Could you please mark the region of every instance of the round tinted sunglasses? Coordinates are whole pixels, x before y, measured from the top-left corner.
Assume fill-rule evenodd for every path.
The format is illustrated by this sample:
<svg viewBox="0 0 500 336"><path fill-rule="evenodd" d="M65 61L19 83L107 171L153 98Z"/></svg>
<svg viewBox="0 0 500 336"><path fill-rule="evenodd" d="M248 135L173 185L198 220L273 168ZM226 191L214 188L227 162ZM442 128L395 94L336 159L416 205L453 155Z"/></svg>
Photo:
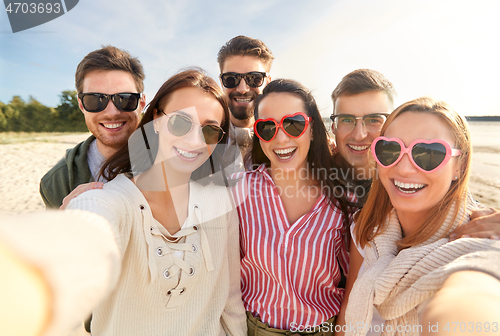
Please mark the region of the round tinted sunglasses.
<svg viewBox="0 0 500 336"><path fill-rule="evenodd" d="M78 97L81 101L84 108L87 112L97 113L103 111L107 106L110 99L117 109L124 112L132 112L136 110L142 94L140 93L117 93L112 95L101 93L89 92L91 93L82 93L78 94Z"/></svg>
<svg viewBox="0 0 500 336"><path fill-rule="evenodd" d="M168 118L167 127L168 131L173 135L179 137L183 136L187 134L193 129L194 123L190 117L184 114L174 112L169 114L165 114L164 112L160 110ZM223 139L225 132L221 127L214 125L205 125L200 128L200 133L205 143L210 145L219 143Z"/></svg>
<svg viewBox="0 0 500 336"><path fill-rule="evenodd" d="M266 142L269 142L273 140L277 134L279 127L284 131L284 133L293 138L297 138L303 135L312 119L302 112L297 112L297 113L286 115L283 117L279 123L275 120L271 118L265 119L259 119L255 122L254 127L254 131L258 138Z"/></svg>
<svg viewBox="0 0 500 336"><path fill-rule="evenodd" d="M386 168L396 165L402 158L406 152L411 162L416 168L425 173L431 173L441 168L453 157L461 155L461 151L457 149L452 149L450 144L443 140L438 139L432 140L426 140L422 139L416 140L406 147L400 139L394 138L378 137L373 142L371 146L371 152L377 163Z"/></svg>
<svg viewBox="0 0 500 336"><path fill-rule="evenodd" d="M242 73L228 72L220 75L221 80L224 87L229 88L236 88L239 84L242 78L244 79L246 83L249 87L256 88L262 86L264 82L264 78L268 75L264 72L259 72L253 71L255 72Z"/></svg>

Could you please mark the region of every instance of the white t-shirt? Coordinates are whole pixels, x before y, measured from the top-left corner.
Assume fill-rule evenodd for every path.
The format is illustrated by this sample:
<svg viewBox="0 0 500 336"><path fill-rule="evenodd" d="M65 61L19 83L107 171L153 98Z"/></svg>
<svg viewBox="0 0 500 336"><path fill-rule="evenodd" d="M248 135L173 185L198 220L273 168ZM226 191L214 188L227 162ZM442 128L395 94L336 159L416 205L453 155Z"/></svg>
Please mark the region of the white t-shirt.
<svg viewBox="0 0 500 336"><path fill-rule="evenodd" d="M95 138L90 145L87 154L87 160L90 171L93 178L95 182L109 182L101 176L98 180L100 170L106 159L100 152L97 145Z"/></svg>

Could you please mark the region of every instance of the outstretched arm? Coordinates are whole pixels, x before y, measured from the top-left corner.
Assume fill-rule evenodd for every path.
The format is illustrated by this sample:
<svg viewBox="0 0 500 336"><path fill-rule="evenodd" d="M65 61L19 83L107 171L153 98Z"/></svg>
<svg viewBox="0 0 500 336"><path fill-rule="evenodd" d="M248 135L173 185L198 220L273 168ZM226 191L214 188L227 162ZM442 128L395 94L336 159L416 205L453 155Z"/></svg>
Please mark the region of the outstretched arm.
<svg viewBox="0 0 500 336"><path fill-rule="evenodd" d="M481 335L500 332L500 319L498 313L500 305L500 280L488 274L476 271L462 271L451 274L443 284L442 288L437 292L423 308L421 318L421 324L423 327L423 331L422 335Z"/></svg>
<svg viewBox="0 0 500 336"><path fill-rule="evenodd" d="M30 263L22 258L12 249L0 242L0 268L2 272L0 276L0 320L0 335L17 335L34 336L41 335L46 328L50 320L50 315L52 300L52 296L49 285L39 270Z"/></svg>
<svg viewBox="0 0 500 336"><path fill-rule="evenodd" d="M107 220L95 214L79 210L49 211L2 218L0 224L0 335L67 335L78 323L88 316L92 309L110 292L119 272L120 256L116 235Z"/></svg>

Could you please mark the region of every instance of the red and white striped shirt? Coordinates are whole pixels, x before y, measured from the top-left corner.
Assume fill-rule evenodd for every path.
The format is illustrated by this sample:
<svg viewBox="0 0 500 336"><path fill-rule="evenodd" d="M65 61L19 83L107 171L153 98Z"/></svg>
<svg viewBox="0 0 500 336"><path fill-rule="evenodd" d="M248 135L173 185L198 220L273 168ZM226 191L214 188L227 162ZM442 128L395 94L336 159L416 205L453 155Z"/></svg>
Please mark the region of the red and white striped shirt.
<svg viewBox="0 0 500 336"><path fill-rule="evenodd" d="M235 194L240 222L240 237L242 280L242 292L245 308L271 327L286 330L301 326L305 328L317 326L338 314L345 289L337 288L341 275L338 261L347 273L349 258L343 239L343 214L338 208L330 206L324 194L320 196L310 212L301 217L293 224L288 223L287 216L276 186L263 163L257 170L234 174L232 178L241 179L235 188Z"/></svg>

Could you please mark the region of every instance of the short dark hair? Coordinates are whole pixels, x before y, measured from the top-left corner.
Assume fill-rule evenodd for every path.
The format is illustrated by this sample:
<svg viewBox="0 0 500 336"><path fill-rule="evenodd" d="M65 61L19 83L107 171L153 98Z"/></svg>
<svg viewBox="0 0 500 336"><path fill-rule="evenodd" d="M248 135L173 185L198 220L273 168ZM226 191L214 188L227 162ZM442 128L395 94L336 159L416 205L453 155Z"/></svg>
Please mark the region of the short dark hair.
<svg viewBox="0 0 500 336"><path fill-rule="evenodd" d="M392 84L383 74L377 71L369 69L359 69L353 71L342 78L342 79L332 93L331 97L335 108L335 101L341 96L350 96L366 92L375 91L385 92L390 100L391 104L394 104L394 97L396 93Z"/></svg>
<svg viewBox="0 0 500 336"><path fill-rule="evenodd" d="M119 70L127 72L131 74L134 80L138 92L141 93L144 91L144 83L143 83L145 76L142 64L138 59L131 56L128 52L109 45L97 50L91 52L83 58L77 67L75 75L75 86L78 93L83 93L83 82L88 73L95 71L104 71Z"/></svg>
<svg viewBox="0 0 500 336"><path fill-rule="evenodd" d="M229 40L226 44L222 46L218 53L217 60L219 64L220 69L221 73L226 59L231 56L251 56L258 57L263 64L267 72L269 72L271 68L272 62L274 58L273 54L268 48L261 40L240 35Z"/></svg>

